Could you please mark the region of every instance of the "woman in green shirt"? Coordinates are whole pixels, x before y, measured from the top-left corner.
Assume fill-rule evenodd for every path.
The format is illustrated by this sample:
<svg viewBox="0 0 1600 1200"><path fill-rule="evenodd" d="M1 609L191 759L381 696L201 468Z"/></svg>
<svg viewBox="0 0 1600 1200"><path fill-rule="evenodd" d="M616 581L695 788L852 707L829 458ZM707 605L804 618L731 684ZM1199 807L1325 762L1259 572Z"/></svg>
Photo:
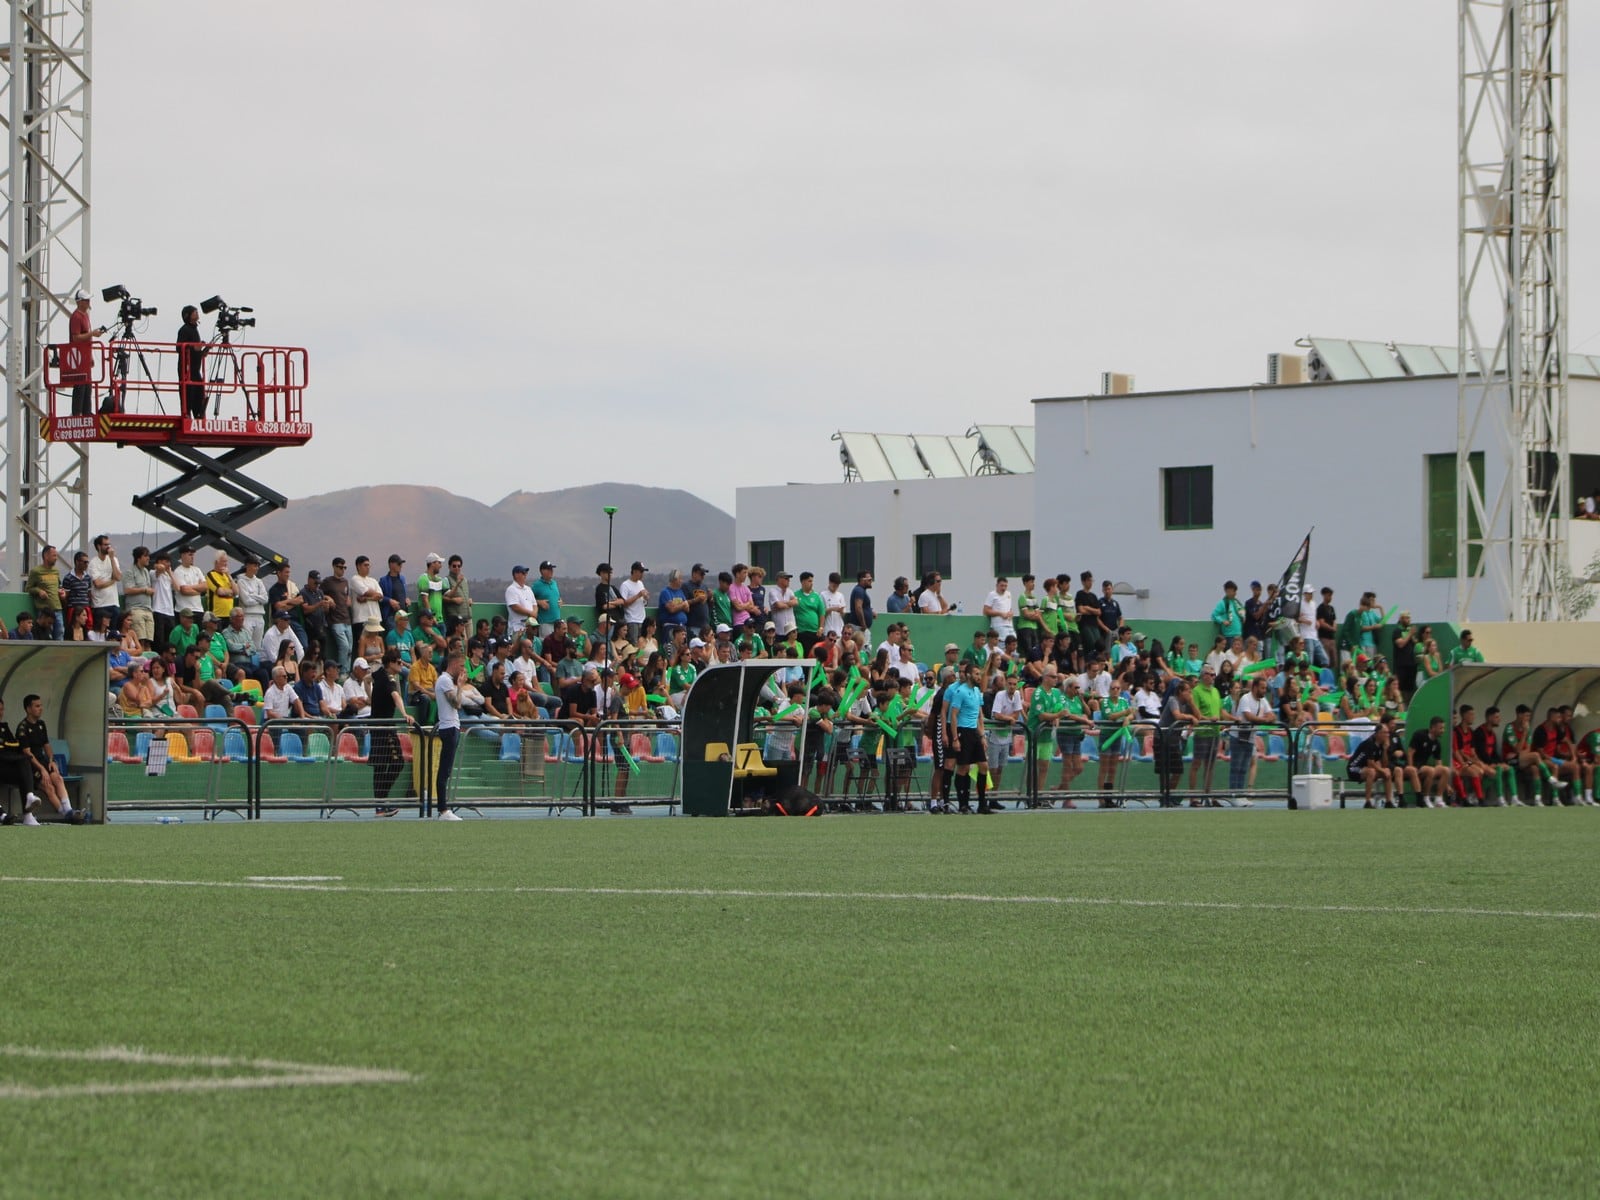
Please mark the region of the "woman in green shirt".
<svg viewBox="0 0 1600 1200"><path fill-rule="evenodd" d="M1099 755L1098 790L1105 794L1115 790L1119 765L1132 753L1133 741L1129 724L1135 714L1130 699L1124 694L1121 680L1113 679L1108 696L1101 702L1097 716L1100 730L1098 741ZM1108 794L1102 796L1098 805L1102 808L1118 807L1120 803Z"/></svg>
<svg viewBox="0 0 1600 1200"><path fill-rule="evenodd" d="M1419 659L1419 668L1425 678L1431 678L1440 674L1444 670L1443 659L1436 640L1430 637L1425 644L1425 652Z"/></svg>

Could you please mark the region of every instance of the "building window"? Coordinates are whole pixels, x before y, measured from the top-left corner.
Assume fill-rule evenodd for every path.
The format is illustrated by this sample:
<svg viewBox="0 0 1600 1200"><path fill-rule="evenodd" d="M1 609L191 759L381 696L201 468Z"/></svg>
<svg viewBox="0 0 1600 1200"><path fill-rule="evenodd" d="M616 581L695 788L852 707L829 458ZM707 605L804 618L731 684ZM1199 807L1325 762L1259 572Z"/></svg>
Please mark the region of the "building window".
<svg viewBox="0 0 1600 1200"><path fill-rule="evenodd" d="M762 567L769 579L784 567L784 542L781 540L749 541L749 565Z"/></svg>
<svg viewBox="0 0 1600 1200"><path fill-rule="evenodd" d="M947 533L915 535L914 544L915 573L919 581L930 572L936 572L945 580L951 579L951 534Z"/></svg>
<svg viewBox="0 0 1600 1200"><path fill-rule="evenodd" d="M839 539L840 574L847 583L855 581L861 572L874 572L874 537L847 537Z"/></svg>
<svg viewBox="0 0 1600 1200"><path fill-rule="evenodd" d="M1457 576L1457 455L1450 453L1429 455L1426 462L1427 518L1426 577L1453 577ZM1481 495L1484 485L1484 452L1472 452L1469 461ZM1470 547L1469 576L1480 574L1482 544ZM1468 504L1468 537L1481 538L1481 526L1474 509Z"/></svg>
<svg viewBox="0 0 1600 1200"><path fill-rule="evenodd" d="M1031 544L1031 532L1027 530L1014 531L997 531L993 533L994 574L998 576L1019 577L1030 572Z"/></svg>
<svg viewBox="0 0 1600 1200"><path fill-rule="evenodd" d="M1600 494L1600 455L1572 454L1570 460L1569 498L1572 503L1572 512L1575 514L1583 511L1582 502Z"/></svg>
<svg viewBox="0 0 1600 1200"><path fill-rule="evenodd" d="M1210 530L1213 526L1213 468L1209 466L1169 468L1163 469L1164 528L1168 530Z"/></svg>

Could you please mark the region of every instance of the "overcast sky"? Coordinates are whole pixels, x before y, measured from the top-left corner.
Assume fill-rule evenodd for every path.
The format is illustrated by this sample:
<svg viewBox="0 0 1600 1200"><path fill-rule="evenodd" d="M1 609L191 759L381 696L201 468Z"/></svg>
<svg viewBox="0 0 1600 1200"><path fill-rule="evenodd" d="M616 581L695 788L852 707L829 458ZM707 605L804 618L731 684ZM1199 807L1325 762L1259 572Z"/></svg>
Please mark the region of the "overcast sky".
<svg viewBox="0 0 1600 1200"><path fill-rule="evenodd" d="M262 462L259 475L291 497L362 484L427 481L481 500L611 478L684 487L731 511L740 485L839 479L836 429L961 433L974 421L1031 423L1030 397L1093 392L1103 369L1135 372L1140 389L1235 384L1264 378L1265 356L1307 334L1455 344L1456 6L1376 0L1091 5L1074 3L589 3L282 0L253 3L98 4L94 34L94 284L124 283L160 310L145 336L170 341L181 305L215 294L258 309L260 341L310 348L312 443ZM1580 73L1571 86L1571 342L1600 349L1600 304L1591 302L1597 89ZM139 528L125 498L152 485L146 456L102 447L91 454L94 527ZM1571 62L1599 62L1600 23L1573 12Z"/></svg>

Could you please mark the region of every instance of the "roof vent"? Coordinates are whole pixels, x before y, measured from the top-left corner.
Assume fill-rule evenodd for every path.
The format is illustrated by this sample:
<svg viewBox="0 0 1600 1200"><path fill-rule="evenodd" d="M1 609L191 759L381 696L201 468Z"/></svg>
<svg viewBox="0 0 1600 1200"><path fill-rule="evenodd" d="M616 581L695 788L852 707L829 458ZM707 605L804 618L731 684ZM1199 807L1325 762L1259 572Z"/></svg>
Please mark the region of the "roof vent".
<svg viewBox="0 0 1600 1200"><path fill-rule="evenodd" d="M1267 382L1269 386L1304 383L1308 381L1305 356L1280 353L1272 353L1268 355L1268 369Z"/></svg>
<svg viewBox="0 0 1600 1200"><path fill-rule="evenodd" d="M1134 391L1135 383L1135 375L1112 372L1103 372L1101 376L1101 389L1100 394L1108 396L1129 394Z"/></svg>

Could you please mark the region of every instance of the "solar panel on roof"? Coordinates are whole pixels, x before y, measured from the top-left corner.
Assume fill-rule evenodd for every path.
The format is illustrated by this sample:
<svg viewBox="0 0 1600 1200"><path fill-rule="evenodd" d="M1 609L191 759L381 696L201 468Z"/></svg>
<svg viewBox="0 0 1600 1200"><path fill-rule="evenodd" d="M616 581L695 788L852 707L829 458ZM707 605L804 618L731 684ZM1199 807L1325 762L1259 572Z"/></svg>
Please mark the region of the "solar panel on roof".
<svg viewBox="0 0 1600 1200"><path fill-rule="evenodd" d="M1460 356L1458 348L1453 346L1434 346L1433 350L1440 360L1446 374L1455 375L1459 373Z"/></svg>
<svg viewBox="0 0 1600 1200"><path fill-rule="evenodd" d="M929 470L935 478L961 478L968 474L965 464L965 458L953 444L952 439L944 435L915 435L916 445L920 450Z"/></svg>
<svg viewBox="0 0 1600 1200"><path fill-rule="evenodd" d="M1383 343L1370 341L1354 341L1349 344L1372 378L1397 378L1404 377L1405 371Z"/></svg>
<svg viewBox="0 0 1600 1200"><path fill-rule="evenodd" d="M1034 428L1030 426L1015 426L1013 428L1026 453L1031 467L1036 462L1035 449Z"/></svg>
<svg viewBox="0 0 1600 1200"><path fill-rule="evenodd" d="M918 456L914 439L910 435L881 433L876 436L896 480L927 478L927 472Z"/></svg>
<svg viewBox="0 0 1600 1200"><path fill-rule="evenodd" d="M844 452L849 455L849 464L861 480L869 482L894 480L896 476L875 435L869 433L851 432L841 432L835 435L842 444Z"/></svg>
<svg viewBox="0 0 1600 1200"><path fill-rule="evenodd" d="M1346 381L1370 378L1371 374L1348 341L1333 339L1310 338L1310 343L1315 354L1320 360L1333 381Z"/></svg>
<svg viewBox="0 0 1600 1200"><path fill-rule="evenodd" d="M1026 450L1013 426L979 425L977 430L1001 469L1011 473L1027 473L1033 470L1032 456Z"/></svg>
<svg viewBox="0 0 1600 1200"><path fill-rule="evenodd" d="M1434 376L1455 374L1455 370L1447 369L1434 348L1425 345L1405 344L1397 344L1395 348L1407 370L1414 376Z"/></svg>

